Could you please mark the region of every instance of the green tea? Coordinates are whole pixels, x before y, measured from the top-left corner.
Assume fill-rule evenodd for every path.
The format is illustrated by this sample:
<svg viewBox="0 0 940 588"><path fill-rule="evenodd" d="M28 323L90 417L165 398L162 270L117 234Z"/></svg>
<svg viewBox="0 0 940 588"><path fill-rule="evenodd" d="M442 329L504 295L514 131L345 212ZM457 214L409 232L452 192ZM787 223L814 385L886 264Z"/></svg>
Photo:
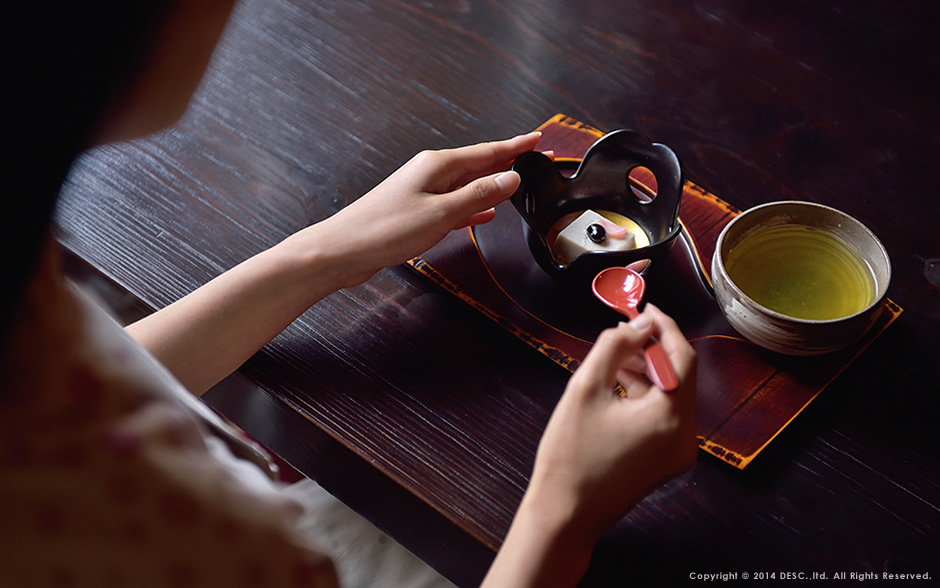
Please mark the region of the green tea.
<svg viewBox="0 0 940 588"><path fill-rule="evenodd" d="M843 241L830 233L803 226L786 225L757 232L746 237L728 253L725 266L731 279L750 298L765 307L791 317L814 320L834 319L851 315L862 310L872 303L876 294L875 277L869 265Z"/></svg>

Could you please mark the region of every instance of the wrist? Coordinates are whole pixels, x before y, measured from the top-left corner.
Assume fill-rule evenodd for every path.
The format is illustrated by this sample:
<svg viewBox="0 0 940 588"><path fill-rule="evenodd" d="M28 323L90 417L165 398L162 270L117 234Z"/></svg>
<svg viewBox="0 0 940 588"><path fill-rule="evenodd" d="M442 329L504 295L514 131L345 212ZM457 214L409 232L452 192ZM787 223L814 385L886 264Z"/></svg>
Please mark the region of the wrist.
<svg viewBox="0 0 940 588"><path fill-rule="evenodd" d="M600 529L585 515L583 507L577 497L567 495L563 492L549 491L550 485L543 486L532 480L519 508L519 513L524 516L527 523L547 537L551 537L554 545L570 553L575 553L589 557L591 552L605 530Z"/></svg>
<svg viewBox="0 0 940 588"><path fill-rule="evenodd" d="M500 565L495 567L500 574L505 573L505 568L510 567L513 571L494 584L519 586L564 587L577 585L589 566L592 553L599 536L589 531L578 518L575 503L562 497L543 492L537 487L530 485L515 516L510 530L497 558Z"/></svg>
<svg viewBox="0 0 940 588"><path fill-rule="evenodd" d="M381 268L373 268L367 264L367 259L357 253L354 239L337 223L330 218L308 227L290 236L272 249L287 257L296 269L294 277L303 283L304 290L312 296L312 303L338 290L360 284L368 279Z"/></svg>

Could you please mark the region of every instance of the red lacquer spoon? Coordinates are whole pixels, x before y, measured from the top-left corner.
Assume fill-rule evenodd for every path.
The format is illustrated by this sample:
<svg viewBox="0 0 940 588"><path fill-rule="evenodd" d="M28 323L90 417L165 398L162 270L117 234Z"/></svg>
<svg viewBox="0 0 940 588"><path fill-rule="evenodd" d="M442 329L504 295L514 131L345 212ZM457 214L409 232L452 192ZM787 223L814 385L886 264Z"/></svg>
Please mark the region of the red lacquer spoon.
<svg viewBox="0 0 940 588"><path fill-rule="evenodd" d="M608 306L632 319L639 315L637 308L645 291L645 280L639 273L627 267L613 267L601 271L593 280L592 287L595 296ZM678 379L661 344L655 338L651 338L644 350L649 375L652 382L663 390L668 392L678 388Z"/></svg>

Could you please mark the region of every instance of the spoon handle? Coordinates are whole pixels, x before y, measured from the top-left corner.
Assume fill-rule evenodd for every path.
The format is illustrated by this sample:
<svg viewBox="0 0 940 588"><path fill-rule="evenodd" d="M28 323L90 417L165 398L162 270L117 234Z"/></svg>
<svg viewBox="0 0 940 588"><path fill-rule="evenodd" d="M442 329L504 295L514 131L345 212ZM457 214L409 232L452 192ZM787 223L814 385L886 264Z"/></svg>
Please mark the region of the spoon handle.
<svg viewBox="0 0 940 588"><path fill-rule="evenodd" d="M666 353L664 349L658 340L652 339L644 350L645 356L650 377L653 383L666 392L670 392L674 390L678 387L679 382Z"/></svg>
<svg viewBox="0 0 940 588"><path fill-rule="evenodd" d="M650 379L653 383L665 392L670 392L676 389L679 383L678 379L665 351L661 344L655 337L651 337L644 350L644 354ZM627 314L631 320L637 317L639 314L636 309L632 307L627 307Z"/></svg>

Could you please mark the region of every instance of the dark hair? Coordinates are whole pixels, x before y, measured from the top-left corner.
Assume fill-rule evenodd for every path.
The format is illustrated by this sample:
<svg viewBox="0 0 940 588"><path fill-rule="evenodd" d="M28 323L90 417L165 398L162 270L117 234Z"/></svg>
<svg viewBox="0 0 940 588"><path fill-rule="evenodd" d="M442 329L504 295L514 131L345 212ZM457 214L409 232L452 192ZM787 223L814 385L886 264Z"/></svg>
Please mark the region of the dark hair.
<svg viewBox="0 0 940 588"><path fill-rule="evenodd" d="M172 0L77 0L55 3L31 2L8 22L19 37L11 53L14 66L5 84L15 106L9 107L6 147L11 153L7 178L14 178L5 188L6 212L0 232L0 255L3 261L3 276L0 288L0 343L4 340L12 317L17 308L25 286L30 280L48 234L56 197L74 159L86 147L98 120L109 101L133 80L134 65L145 58Z"/></svg>

